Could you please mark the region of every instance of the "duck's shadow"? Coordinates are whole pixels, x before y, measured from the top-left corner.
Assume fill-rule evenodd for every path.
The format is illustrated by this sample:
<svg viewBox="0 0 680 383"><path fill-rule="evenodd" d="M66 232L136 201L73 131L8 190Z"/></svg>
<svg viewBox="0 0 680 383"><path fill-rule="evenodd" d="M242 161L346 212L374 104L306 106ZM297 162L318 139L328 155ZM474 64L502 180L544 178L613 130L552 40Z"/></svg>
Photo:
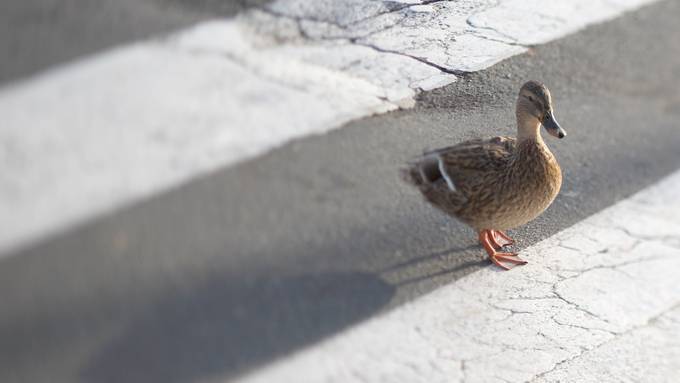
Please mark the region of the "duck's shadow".
<svg viewBox="0 0 680 383"><path fill-rule="evenodd" d="M381 273L394 271L412 266L430 261L436 259L467 251L480 247L475 244L471 244L466 246L459 246L444 250L433 252L424 256L397 263L382 269Z"/></svg>
<svg viewBox="0 0 680 383"><path fill-rule="evenodd" d="M295 276L274 281L254 280L248 282L216 278L194 288L188 293L168 297L165 301L147 309L147 315L137 320L92 360L82 374L83 380L93 382L157 382L174 383L194 381L203 378L238 374L253 367L253 361L265 361L310 342L329 335L368 316L388 303L395 289L373 274L350 272Z"/></svg>
<svg viewBox="0 0 680 383"><path fill-rule="evenodd" d="M433 252L427 255L394 264L380 270L379 274L383 275L387 273L401 273L406 270L414 268L416 269L430 262L445 261L445 258L454 256L459 257L463 254L478 248L479 246L474 244L463 246L458 246L444 250ZM448 275L454 275L467 274L489 265L488 259L467 259L470 257L464 257L465 260L451 267L432 272L427 272L420 276L414 277L399 278L395 285L400 286L404 286L414 284L421 282Z"/></svg>
<svg viewBox="0 0 680 383"><path fill-rule="evenodd" d="M429 262L457 258L477 246L471 245L431 253L424 256L395 264L373 273L363 272L337 272L305 274L285 277L268 275L257 277L235 273L216 273L200 284L165 294L161 300L146 307L142 316L132 321L126 329L95 355L81 373L83 380L90 382L155 382L176 383L194 381L217 376L228 379L248 371L265 362L333 334L372 315L390 305L396 289L447 274L467 274L488 263L481 260L471 260L467 255L453 267L445 269L425 267L425 274L412 278L409 268L417 268ZM387 283L385 273L397 273L406 276Z"/></svg>

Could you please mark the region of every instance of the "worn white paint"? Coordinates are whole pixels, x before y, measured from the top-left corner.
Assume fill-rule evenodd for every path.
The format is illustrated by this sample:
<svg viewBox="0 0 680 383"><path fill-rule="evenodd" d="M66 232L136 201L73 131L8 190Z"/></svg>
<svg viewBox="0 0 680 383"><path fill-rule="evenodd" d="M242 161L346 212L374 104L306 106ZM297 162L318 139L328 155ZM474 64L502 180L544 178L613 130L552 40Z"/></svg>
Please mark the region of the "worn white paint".
<svg viewBox="0 0 680 383"><path fill-rule="evenodd" d="M675 381L680 370L680 345L677 333L680 323L680 203L676 197L680 182L680 171L663 181L523 251L522 257L530 263L507 272L491 266L372 319L239 379L237 383L292 382L516 382Z"/></svg>
<svg viewBox="0 0 680 383"><path fill-rule="evenodd" d="M677 381L680 376L680 313L680 306L651 319L647 325L635 329L595 349L585 352L578 358L562 363L552 371L536 379L536 383L580 382L585 383L616 382L662 382L673 383Z"/></svg>
<svg viewBox="0 0 680 383"><path fill-rule="evenodd" d="M335 128L353 119L414 104L414 94L454 82L456 71L479 70L527 48L523 45L549 41L587 24L609 18L650 1L646 0L617 1L563 0L547 2L503 1L446 1L278 0L261 10L251 10L233 19L204 23L164 38L128 45L0 89L0 255L6 255L26 244L171 187L212 170L261 154L291 139Z"/></svg>

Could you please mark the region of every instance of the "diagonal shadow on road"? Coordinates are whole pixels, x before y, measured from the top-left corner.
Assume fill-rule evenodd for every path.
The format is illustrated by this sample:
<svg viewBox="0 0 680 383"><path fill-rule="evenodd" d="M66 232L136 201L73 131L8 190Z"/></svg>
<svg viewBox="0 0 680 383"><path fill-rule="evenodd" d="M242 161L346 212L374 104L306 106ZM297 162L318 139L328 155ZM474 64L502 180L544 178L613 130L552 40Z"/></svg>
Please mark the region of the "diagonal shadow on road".
<svg viewBox="0 0 680 383"><path fill-rule="evenodd" d="M185 382L218 375L231 375L251 367L254 361L267 360L339 330L371 314L388 303L395 289L373 274L356 272L294 276L267 283L255 279L245 283L234 278L223 278L219 275L179 296L168 296L161 302L148 308L147 315L133 321L124 332L94 357L82 374L86 382Z"/></svg>

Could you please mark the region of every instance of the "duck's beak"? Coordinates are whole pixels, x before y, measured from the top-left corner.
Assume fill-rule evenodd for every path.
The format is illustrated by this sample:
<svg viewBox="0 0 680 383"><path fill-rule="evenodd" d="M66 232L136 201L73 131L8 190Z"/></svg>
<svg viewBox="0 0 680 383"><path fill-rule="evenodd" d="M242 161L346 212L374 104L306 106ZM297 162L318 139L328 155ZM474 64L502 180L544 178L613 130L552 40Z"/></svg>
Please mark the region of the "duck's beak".
<svg viewBox="0 0 680 383"><path fill-rule="evenodd" d="M566 131L564 131L557 122L552 111L548 111L541 122L544 127L549 134L553 136L561 139L566 137Z"/></svg>

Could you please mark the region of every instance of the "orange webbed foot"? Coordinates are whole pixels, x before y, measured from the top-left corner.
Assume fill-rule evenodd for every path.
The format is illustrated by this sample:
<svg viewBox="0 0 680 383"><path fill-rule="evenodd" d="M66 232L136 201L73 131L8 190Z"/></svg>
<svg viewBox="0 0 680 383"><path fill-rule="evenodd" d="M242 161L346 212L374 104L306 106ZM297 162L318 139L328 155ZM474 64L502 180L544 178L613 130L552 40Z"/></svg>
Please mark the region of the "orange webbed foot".
<svg viewBox="0 0 680 383"><path fill-rule="evenodd" d="M502 252L498 252L490 256L490 259L493 263L502 268L506 270L509 270L515 267L515 266L527 264L528 262L518 257L519 256L515 253Z"/></svg>
<svg viewBox="0 0 680 383"><path fill-rule="evenodd" d="M499 231L491 230L482 230L479 234L479 240L487 252L492 262L496 265L508 271L518 265L522 265L528 262L518 257L517 253L503 252L498 252L497 250L507 245L514 243L515 242L504 233L499 233Z"/></svg>
<svg viewBox="0 0 680 383"><path fill-rule="evenodd" d="M501 247L514 245L515 241L505 233L503 231L497 230L491 230L493 240Z"/></svg>

